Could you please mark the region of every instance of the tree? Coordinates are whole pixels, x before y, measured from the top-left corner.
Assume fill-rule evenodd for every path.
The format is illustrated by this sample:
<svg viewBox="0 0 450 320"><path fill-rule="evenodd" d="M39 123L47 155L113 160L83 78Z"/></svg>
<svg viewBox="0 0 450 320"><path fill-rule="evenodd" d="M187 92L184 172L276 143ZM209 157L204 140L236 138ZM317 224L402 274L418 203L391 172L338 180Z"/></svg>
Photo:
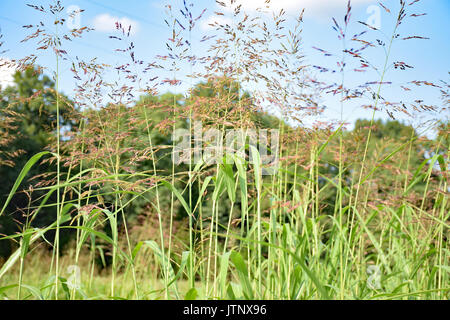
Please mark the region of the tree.
<svg viewBox="0 0 450 320"><path fill-rule="evenodd" d="M17 71L14 76L14 85L6 88L0 92L0 129L2 140L0 156L0 176L2 180L0 187L0 203L3 204L20 172L30 158L34 155L46 149L52 149L51 144L55 141L56 115L56 95L54 82L47 76L39 72L34 68L29 68L22 72ZM23 191L33 186L37 182L25 179L20 188L9 204L6 211L0 218L0 234L10 234L18 230L17 227L25 221L25 215L32 213L23 209L35 204L36 199L42 196L42 192L33 192L30 199ZM33 225L37 227L46 225L54 220L56 216L54 208L44 208L34 220ZM40 162L33 167L28 174L28 178L39 176L56 170L52 164ZM61 127L69 128L73 123L69 121L70 101L61 94L60 97L64 102L61 109ZM10 251L10 243L0 241L0 256L8 255Z"/></svg>

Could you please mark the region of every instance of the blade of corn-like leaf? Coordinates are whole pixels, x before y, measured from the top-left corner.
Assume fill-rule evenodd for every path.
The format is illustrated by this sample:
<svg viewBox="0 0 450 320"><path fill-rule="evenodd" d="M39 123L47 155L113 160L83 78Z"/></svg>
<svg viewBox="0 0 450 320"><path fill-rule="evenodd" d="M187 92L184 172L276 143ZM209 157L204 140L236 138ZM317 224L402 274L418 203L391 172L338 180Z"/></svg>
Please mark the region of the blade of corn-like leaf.
<svg viewBox="0 0 450 320"><path fill-rule="evenodd" d="M5 291L10 290L8 289L12 289L19 286L17 285L19 284L11 284L13 285L3 286L5 287L0 287L0 295L3 295Z"/></svg>
<svg viewBox="0 0 450 320"><path fill-rule="evenodd" d="M255 181L256 187L259 194L261 193L261 185L262 187L261 180L261 172L262 174L261 167L261 160L260 155L258 151L255 146L250 146L251 150L252 158L254 166L255 170L254 168Z"/></svg>
<svg viewBox="0 0 450 320"><path fill-rule="evenodd" d="M234 161L236 165L238 173L240 190L241 198L241 232L243 232L244 227L244 223L245 217L248 212L248 198L247 177L246 171L244 167L245 160L241 159L236 155Z"/></svg>
<svg viewBox="0 0 450 320"><path fill-rule="evenodd" d="M226 187L225 178L225 174L222 169L221 171L220 168L217 174L217 178L215 180L215 186L212 197L214 201L218 201L218 200L221 195L223 191Z"/></svg>
<svg viewBox="0 0 450 320"><path fill-rule="evenodd" d="M342 123L333 134L329 136L327 140L322 144L317 153L317 156L321 154L330 141L336 136L336 134L340 132L344 124L345 123Z"/></svg>
<svg viewBox="0 0 450 320"><path fill-rule="evenodd" d="M188 251L184 251L182 254L182 256L180 266L178 271L175 277L169 282L168 286L172 285L175 282L181 277L186 266L189 258L190 252Z"/></svg>
<svg viewBox="0 0 450 320"><path fill-rule="evenodd" d="M141 242L140 240L137 245L136 245L132 251L132 258L134 262L135 258L140 250L143 244L142 240Z"/></svg>
<svg viewBox="0 0 450 320"><path fill-rule="evenodd" d="M198 293L196 289L195 288L191 288L186 294L184 300L196 300Z"/></svg>
<svg viewBox="0 0 450 320"><path fill-rule="evenodd" d="M186 202L185 200L178 190L170 183L166 181L162 181L162 184L167 187L170 191L172 191L180 202L187 213L187 214L191 216L195 219L195 218L192 214L191 210L189 206Z"/></svg>
<svg viewBox="0 0 450 320"><path fill-rule="evenodd" d="M230 259L231 252L227 252L223 254L222 255L220 259L220 265L219 276L218 278L219 280L220 291L223 295L226 291L226 286L227 274L229 263L229 257Z"/></svg>
<svg viewBox="0 0 450 320"><path fill-rule="evenodd" d="M353 208L355 213L359 221L361 226L363 227L370 240L376 249L380 257L380 259L389 273L391 272L391 269L388 263L387 258L382 248L376 238L373 234L369 229L366 223L362 217L361 216L358 210L354 207Z"/></svg>
<svg viewBox="0 0 450 320"><path fill-rule="evenodd" d="M243 287L243 295L244 293L246 299L252 299L254 298L253 291L251 287L248 271L247 267L243 258L242 258L241 254L234 251L232 251L230 255L230 258L236 269L238 273L238 276Z"/></svg>
<svg viewBox="0 0 450 320"><path fill-rule="evenodd" d="M37 288L36 287L24 284L21 285L21 286L29 290L32 295L38 300L44 300L44 299L40 290Z"/></svg>
<svg viewBox="0 0 450 320"><path fill-rule="evenodd" d="M64 229L75 229L84 230L107 242L118 249L119 254L120 253L119 257L123 258L129 262L129 263L133 263L133 261L131 257L123 251L113 239L104 233L84 226L62 226L59 228ZM100 250L100 246L98 249Z"/></svg>
<svg viewBox="0 0 450 320"><path fill-rule="evenodd" d="M447 167L444 157L441 155L439 155L437 160L438 160L440 167L442 171L442 172L446 172L447 171Z"/></svg>
<svg viewBox="0 0 450 320"><path fill-rule="evenodd" d="M20 257L21 255L21 259L25 259L25 257L28 252L30 242L32 234L31 232L25 232L23 235L23 236L20 243L21 252Z"/></svg>
<svg viewBox="0 0 450 320"><path fill-rule="evenodd" d="M96 213L98 213L102 211L98 209L93 209L87 219L87 221L84 225L86 228L93 229L95 223L100 215ZM80 249L83 245L91 233L86 230L81 230L81 232L79 240L76 246Z"/></svg>
<svg viewBox="0 0 450 320"><path fill-rule="evenodd" d="M3 265L0 270L0 280L4 275L17 261L20 257L21 256L22 248L18 248L8 259ZM56 224L56 222L54 222L48 227L40 229L34 229L34 235L29 239L28 244L29 245L33 243L41 237L48 231L52 229ZM66 215L61 217L61 224L70 220L70 216Z"/></svg>
<svg viewBox="0 0 450 320"><path fill-rule="evenodd" d="M148 241L143 241L144 244L152 250L160 261L161 265L165 268L168 262L166 257L164 253L163 254L160 247L155 241L151 240L146 240ZM169 272L171 277L174 277L175 275L172 267L169 263Z"/></svg>
<svg viewBox="0 0 450 320"><path fill-rule="evenodd" d="M236 202L235 182L233 171L233 170L230 164L225 164L221 165L221 171L223 169L225 182L226 183L226 187L229 198L232 202Z"/></svg>
<svg viewBox="0 0 450 320"><path fill-rule="evenodd" d="M25 165L22 169L11 190L8 196L6 201L3 206L2 210L0 212L0 217L4 212L4 211L9 203L16 192L18 188L27 174L37 161L45 155L50 154L50 152L45 151L37 154L32 157L31 158Z"/></svg>
<svg viewBox="0 0 450 320"><path fill-rule="evenodd" d="M203 198L203 196L209 184L213 177L209 176L208 177L207 176L203 182L199 196L197 201L194 207L193 212L195 212L197 208L200 204Z"/></svg>
<svg viewBox="0 0 450 320"><path fill-rule="evenodd" d="M236 296L233 290L233 288L231 284L228 284L227 289L228 299L232 300L236 300Z"/></svg>
<svg viewBox="0 0 450 320"><path fill-rule="evenodd" d="M168 268L169 275L169 279L173 279L175 278L175 274L171 264L168 260L164 252L161 251L161 248L155 241L151 240L146 240L148 241L144 241L144 244L151 249L158 259L161 266L162 270L167 270ZM178 289L176 285L175 286L175 293L178 299L179 296Z"/></svg>

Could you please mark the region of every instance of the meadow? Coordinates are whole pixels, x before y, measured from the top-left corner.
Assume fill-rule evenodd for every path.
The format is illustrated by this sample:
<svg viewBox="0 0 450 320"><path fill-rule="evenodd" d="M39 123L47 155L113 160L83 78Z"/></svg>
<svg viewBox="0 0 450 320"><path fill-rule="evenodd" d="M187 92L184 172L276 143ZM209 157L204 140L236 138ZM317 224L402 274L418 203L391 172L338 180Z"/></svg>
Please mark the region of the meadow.
<svg viewBox="0 0 450 320"><path fill-rule="evenodd" d="M131 28L117 22L116 31L110 38L115 50L128 58L127 64L113 66L102 62L101 57L86 61L70 55L64 45L93 31L88 27L65 30L64 4L56 0L50 6L30 5L41 22L24 26L30 33L23 41L36 44L36 51L21 59L5 62L17 69L14 86L0 89L0 172L3 182L0 188L0 299L277 299L296 300L319 299L450 299L449 180L449 83L412 79L397 87L389 80L392 72L407 72L412 66L394 57L398 41L427 41L423 35L408 34L408 24L423 15L415 10L418 1L392 1L380 6L392 19L392 32L382 38L378 28L352 18L351 1L343 6L344 16L333 19L332 30L343 49L334 53L320 47L313 48L324 57L324 66L308 65L302 49L303 11L294 18L281 9L270 16L258 11L248 14L233 1L217 2L223 9L217 17L229 16L231 23L212 23L217 35L199 38L198 25L205 11L186 1L179 1L180 11L169 5L165 21L171 37L166 41L167 52L147 61L137 55ZM70 69L76 87L69 97L60 92L60 69ZM371 110L371 118L356 121L352 127L345 121L345 113L356 107ZM320 119L327 109L323 99L334 99L340 112L334 121ZM43 52L53 55L56 68L52 77L37 61ZM434 106L414 95L424 88L433 91L441 102ZM182 80L190 85L188 92L175 93ZM195 41L208 46L207 52L195 52ZM400 116L417 120L415 126L396 119ZM378 120L379 114L388 115L389 120ZM402 94L411 99L397 102ZM355 83L363 73L364 82Z"/></svg>

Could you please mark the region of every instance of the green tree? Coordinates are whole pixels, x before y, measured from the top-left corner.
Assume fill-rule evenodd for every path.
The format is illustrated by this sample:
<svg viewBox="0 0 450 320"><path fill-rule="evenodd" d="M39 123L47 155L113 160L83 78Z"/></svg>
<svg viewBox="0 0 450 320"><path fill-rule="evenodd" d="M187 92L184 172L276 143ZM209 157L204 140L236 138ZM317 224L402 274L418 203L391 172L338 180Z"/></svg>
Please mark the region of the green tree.
<svg viewBox="0 0 450 320"><path fill-rule="evenodd" d="M52 149L51 145L55 141L56 115L56 96L54 82L47 76L32 67L22 72L17 71L14 75L14 85L0 91L0 120L2 136L8 136L6 143L2 144L0 157L4 158L0 162L0 176L2 180L0 187L0 203L4 203L11 189L21 170L29 159L35 154L47 149ZM43 194L39 192L33 192L30 199L24 192L19 191L13 198L4 214L0 218L0 234L10 234L17 230L18 225L24 222L26 214L30 214L32 210L22 211L29 206L30 200L33 206L36 200ZM54 220L56 215L55 210L51 208L42 210L33 222L35 226L42 226ZM55 170L54 165L47 163L39 163L30 170L27 178L38 176ZM67 120L70 110L70 101L60 94L65 102L62 108L61 126L67 129L73 124ZM0 256L8 255L10 251L10 243L0 241ZM25 179L22 184L20 190L27 190L37 182Z"/></svg>

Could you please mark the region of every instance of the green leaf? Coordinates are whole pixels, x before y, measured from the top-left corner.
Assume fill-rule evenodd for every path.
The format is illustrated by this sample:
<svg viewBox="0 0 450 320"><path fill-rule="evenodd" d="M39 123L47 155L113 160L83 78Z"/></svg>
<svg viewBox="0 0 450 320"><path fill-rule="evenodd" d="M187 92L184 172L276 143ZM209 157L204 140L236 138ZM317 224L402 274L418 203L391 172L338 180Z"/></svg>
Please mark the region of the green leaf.
<svg viewBox="0 0 450 320"><path fill-rule="evenodd" d="M196 299L198 295L198 293L196 289L195 288L191 288L186 294L184 299L187 300L196 300Z"/></svg>
<svg viewBox="0 0 450 320"><path fill-rule="evenodd" d="M141 240L135 247L132 252L132 259L134 260L136 256L143 244L143 243Z"/></svg>
<svg viewBox="0 0 450 320"><path fill-rule="evenodd" d="M180 266L178 271L175 277L169 282L168 286L172 285L174 283L181 277L186 266L189 258L190 252L188 251L184 251L182 254L182 256Z"/></svg>
<svg viewBox="0 0 450 320"><path fill-rule="evenodd" d="M187 214L191 216L195 219L195 217L193 216L190 208L181 194L172 184L166 181L162 181L162 184L168 188L168 189L174 193L177 198L181 203Z"/></svg>
<svg viewBox="0 0 450 320"><path fill-rule="evenodd" d="M251 287L250 280L246 264L240 253L234 251L232 252L231 253L230 258L236 269L238 273L238 276L243 287L243 295L244 293L246 299L254 300L254 296L253 291Z"/></svg>
<svg viewBox="0 0 450 320"><path fill-rule="evenodd" d="M220 258L220 267L218 280L219 282L220 289L223 295L225 293L226 287L227 273L229 264L229 260L231 253L232 252L225 252Z"/></svg>
<svg viewBox="0 0 450 320"><path fill-rule="evenodd" d="M5 203L4 204L2 209L0 213L0 217L4 212L4 211L14 195L25 177L30 170L37 161L45 155L50 154L50 152L46 151L39 153L35 155L29 160L28 161L22 169L11 190Z"/></svg>
<svg viewBox="0 0 450 320"><path fill-rule="evenodd" d="M254 168L255 182L258 193L261 194L261 185L262 187L261 181L262 183L261 174L262 174L261 167L261 162L260 155L258 151L254 146L250 146Z"/></svg>
<svg viewBox="0 0 450 320"><path fill-rule="evenodd" d="M21 246L20 248L15 251L8 259L3 265L0 270L0 280L4 275L17 261L20 257L23 250ZM39 229L34 229L33 235L31 237L28 242L28 246L34 242L40 238L43 237L46 232L50 230L55 226L56 226L56 221L49 226L45 228ZM70 216L66 215L61 217L61 224L70 220ZM17 235L20 236L22 235ZM4 237L7 238L9 237Z"/></svg>
<svg viewBox="0 0 450 320"><path fill-rule="evenodd" d="M232 166L228 164L222 164L220 167L221 170L223 170L224 177L227 191L229 198L232 202L236 202L235 181Z"/></svg>

